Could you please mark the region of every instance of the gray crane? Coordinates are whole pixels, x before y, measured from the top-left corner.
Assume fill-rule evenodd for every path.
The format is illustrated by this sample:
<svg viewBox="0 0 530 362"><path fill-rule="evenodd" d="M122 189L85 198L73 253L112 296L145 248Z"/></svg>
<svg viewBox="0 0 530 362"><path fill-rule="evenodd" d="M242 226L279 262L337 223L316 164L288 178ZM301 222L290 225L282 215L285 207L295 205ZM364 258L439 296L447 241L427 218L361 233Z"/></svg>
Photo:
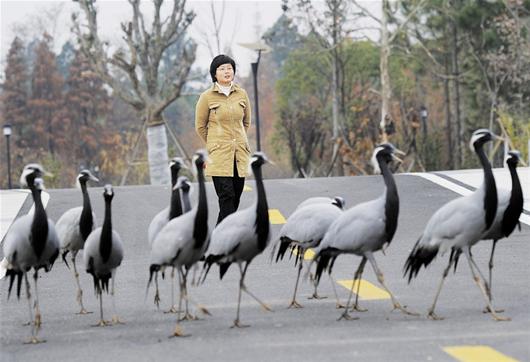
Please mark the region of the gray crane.
<svg viewBox="0 0 530 362"><path fill-rule="evenodd" d="M332 199L324 197L319 197L306 200L299 205L293 214L289 216L286 222L281 229L279 235L279 241L273 246L272 255L278 246L278 252L276 256L276 262L284 257L285 253L289 248L296 249L295 266L298 264L298 272L292 299L288 308L294 307L301 309L302 305L296 301L296 296L299 280L303 266L304 254L309 248L313 248L319 245L330 225L341 216L344 202L342 198L338 198ZM312 298L318 299L317 289L315 288Z"/></svg>
<svg viewBox="0 0 530 362"><path fill-rule="evenodd" d="M87 189L87 182L90 180L96 182L100 182L90 171L85 169L80 172L76 180L82 192L83 206L72 208L63 213L56 224L56 228L60 243L62 259L68 267L66 256L70 251L74 275L77 287L77 294L76 299L80 307L78 314L85 314L89 313L84 307L82 298L83 294L79 280L79 275L76 265L76 257L79 251L83 249L86 240L88 236L96 227L96 218L95 214L92 210L91 204Z"/></svg>
<svg viewBox="0 0 530 362"><path fill-rule="evenodd" d="M318 283L322 273L326 268L330 274L336 258L341 254L347 253L362 256L360 264L354 275L354 280L360 280L367 260L369 260L373 268L379 282L390 295L394 309L400 309L404 314L415 315L415 313L410 312L397 301L385 283L383 274L377 265L373 253L382 250L390 244L397 228L399 209L399 197L397 188L389 166L394 158L398 159L395 153L399 151L393 145L386 143L378 146L373 150L372 163L377 173L382 173L386 188L379 198L356 205L344 212L329 228L320 244L315 250L316 255L314 260L317 264L316 275L316 282ZM349 314L350 303L353 292L353 286L350 291L348 301L344 311L339 319L356 319ZM365 311L358 306L358 299L360 284L358 282L355 302L353 310Z"/></svg>
<svg viewBox="0 0 530 362"><path fill-rule="evenodd" d="M508 151L508 156L506 160L510 173L512 184L511 190L500 188L497 189L498 199L498 205L496 214L492 226L481 237L482 240L492 240L492 248L489 263L488 295L491 302L492 299L492 277L493 261L496 244L500 239L509 237L518 224L520 230L519 218L523 210L524 201L522 188L516 168L520 159L520 152L516 150Z"/></svg>
<svg viewBox="0 0 530 362"><path fill-rule="evenodd" d="M489 300L487 293L488 287L471 255L471 247L479 241L486 230L490 228L493 223L497 210L498 202L496 185L490 163L483 149L484 144L494 139L495 135L487 129L478 129L472 135L470 142L470 147L477 155L483 168L484 180L481 186L473 193L467 196L455 199L447 203L435 212L428 222L422 235L418 240L406 261L404 268L404 275L408 275L409 284L419 272L422 266L427 267L438 254L444 255L446 251L451 251L448 264L444 271L432 305L428 311L428 317L435 320L443 319L434 313L436 303L442 288L444 281L453 265L456 269L459 257L463 252L466 257L474 280L484 296L491 314L495 320L508 320L497 315Z"/></svg>
<svg viewBox="0 0 530 362"><path fill-rule="evenodd" d="M189 297L187 290L187 276L191 267L203 257L209 243L208 210L204 173L203 169L207 158L206 152L201 150L195 153L193 161L196 168L199 186L198 204L192 210L168 222L157 235L152 246L150 260L150 276L148 286L154 276L164 267L171 266L176 268L180 278L180 295L177 316L177 324L173 333L175 337L185 335L180 325L181 304L184 298L186 305L186 311L182 319L192 320L197 318L190 314L188 308ZM204 307L198 307L204 314L210 314ZM179 187L185 183L176 183Z"/></svg>
<svg viewBox="0 0 530 362"><path fill-rule="evenodd" d="M15 220L5 237L3 247L3 253L8 263L6 272L6 276L10 278L8 297L9 298L15 279L17 279L17 297L20 298L20 291L23 277L25 281L27 298L32 329L32 334L28 343L36 344L42 342L37 336L42 323L42 318L39 305L37 282L39 270L43 268L46 272L50 271L59 253L59 240L52 220L48 218L41 199L41 193L44 188L44 183L41 177L47 174L40 164L27 164L23 170L20 181L21 185L29 187L34 201L35 209L33 214L27 214ZM33 267L34 273L35 303L34 301L35 317L34 320L32 314L30 287L27 274Z"/></svg>
<svg viewBox="0 0 530 362"><path fill-rule="evenodd" d="M242 290L258 302L265 310L270 311L271 309L250 292L244 283L244 279L248 268L252 260L266 248L271 238L267 199L262 174L262 166L269 161L263 152L256 152L251 156L250 165L255 178L257 194L257 201L249 207L229 215L218 224L212 233L211 242L206 255L204 266L204 281L211 266L215 263L219 265L221 280L232 263L237 263L240 271L240 278L237 311L235 320L232 327L248 327L240 323L240 307Z"/></svg>
<svg viewBox="0 0 530 362"><path fill-rule="evenodd" d="M178 179L180 170L185 167L182 159L178 157L172 158L169 163L169 167L171 172L171 180L172 188L170 201L170 205L159 212L155 216L152 220L148 228L148 239L149 245L151 248L156 236L165 225L172 219L181 215L183 211L181 206L179 189L174 189ZM177 197L180 200L177 202Z"/></svg>
<svg viewBox="0 0 530 362"><path fill-rule="evenodd" d="M156 237L162 228L172 219L183 214L183 209L180 197L180 188L175 188L179 177L179 173L182 168L187 168L181 157L176 157L170 160L169 165L171 176L171 185L172 185L170 201L170 205L159 212L155 216L152 220L148 228L148 240L150 249ZM171 308L165 313L176 313L176 309L174 299L174 283L175 269L172 267L171 276ZM154 301L158 309L160 300L158 289L158 282L157 285Z"/></svg>
<svg viewBox="0 0 530 362"><path fill-rule="evenodd" d="M111 184L104 185L105 214L103 224L92 232L88 237L85 243L83 258L85 270L92 275L96 294L99 299L100 309L100 319L96 326L105 326L122 323L117 315L116 310L114 297L115 293L115 280L117 268L120 266L124 256L123 243L120 236L112 227L111 208L111 204L114 196L114 192ZM111 295L114 314L111 321L104 320L103 315L103 304L102 300L104 291L109 292L109 280L111 280Z"/></svg>

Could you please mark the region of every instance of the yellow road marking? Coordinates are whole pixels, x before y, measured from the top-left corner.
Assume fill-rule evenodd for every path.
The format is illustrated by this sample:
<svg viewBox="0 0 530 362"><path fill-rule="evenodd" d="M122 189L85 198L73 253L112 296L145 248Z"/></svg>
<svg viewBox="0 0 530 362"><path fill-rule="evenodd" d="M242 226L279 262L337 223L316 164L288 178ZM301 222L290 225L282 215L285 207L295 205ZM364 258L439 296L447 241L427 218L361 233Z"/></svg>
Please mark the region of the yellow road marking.
<svg viewBox="0 0 530 362"><path fill-rule="evenodd" d="M516 362L518 361L503 354L488 346L453 346L443 348L444 351L456 359L462 362L486 362L490 361L493 362Z"/></svg>
<svg viewBox="0 0 530 362"><path fill-rule="evenodd" d="M305 253L304 254L304 260L313 260L316 254L315 253L312 249L307 249ZM298 255L298 249L293 247L292 252L294 255Z"/></svg>
<svg viewBox="0 0 530 362"><path fill-rule="evenodd" d="M359 297L364 300L373 300L390 299L390 295L384 290L361 278L360 284ZM338 280L337 283L347 289L348 291L354 288L353 291L355 293L357 289L357 284L360 280L355 280L355 285L352 280Z"/></svg>
<svg viewBox="0 0 530 362"><path fill-rule="evenodd" d="M244 191L252 191L252 188L249 186L245 184L243 190Z"/></svg>
<svg viewBox="0 0 530 362"><path fill-rule="evenodd" d="M284 217L278 209L269 209L269 219L271 224L284 224L286 223L286 219Z"/></svg>

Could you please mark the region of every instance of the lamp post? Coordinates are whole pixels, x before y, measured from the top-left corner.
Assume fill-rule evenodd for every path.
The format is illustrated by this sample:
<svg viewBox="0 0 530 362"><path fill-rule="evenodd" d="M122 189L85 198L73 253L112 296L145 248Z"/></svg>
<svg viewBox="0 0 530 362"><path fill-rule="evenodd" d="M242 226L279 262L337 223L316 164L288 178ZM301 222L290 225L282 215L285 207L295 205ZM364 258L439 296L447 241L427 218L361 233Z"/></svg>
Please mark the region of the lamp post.
<svg viewBox="0 0 530 362"><path fill-rule="evenodd" d="M254 43L239 43L239 45L245 48L257 51L258 56L256 62L251 63L253 75L254 92L256 128L257 151L261 151L260 130L259 108L258 87L258 80L257 76L259 63L262 53L266 53L271 51L271 49L268 45L261 41Z"/></svg>
<svg viewBox="0 0 530 362"><path fill-rule="evenodd" d="M10 124L5 124L3 127L3 134L6 138L7 156L7 165L8 173L7 171L8 177L8 188L10 189L12 188L11 175L10 146L10 137L12 133L12 128Z"/></svg>
<svg viewBox="0 0 530 362"><path fill-rule="evenodd" d="M427 137L427 121L428 113L427 109L423 104L420 108L420 116L422 123L423 133L423 135L424 141Z"/></svg>

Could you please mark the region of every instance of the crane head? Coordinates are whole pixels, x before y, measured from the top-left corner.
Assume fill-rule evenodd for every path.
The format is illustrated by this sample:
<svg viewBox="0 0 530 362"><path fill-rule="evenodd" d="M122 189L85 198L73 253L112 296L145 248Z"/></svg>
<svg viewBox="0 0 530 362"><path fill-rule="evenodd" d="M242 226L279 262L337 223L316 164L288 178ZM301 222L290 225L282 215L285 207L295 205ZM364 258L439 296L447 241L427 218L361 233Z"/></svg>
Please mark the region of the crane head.
<svg viewBox="0 0 530 362"><path fill-rule="evenodd" d="M513 150L509 151L507 156L506 159L506 163L509 165L513 165L517 166L517 165L521 158L521 153L517 150Z"/></svg>
<svg viewBox="0 0 530 362"><path fill-rule="evenodd" d="M474 131L471 137L469 145L470 149L474 152L477 148L481 147L486 143L494 139L499 137L495 136L489 129L481 128L483 129L478 129Z"/></svg>
<svg viewBox="0 0 530 362"><path fill-rule="evenodd" d="M25 166L20 177L20 184L23 186L29 187L30 185L34 185L35 178L41 178L46 175L47 176L51 176L51 174L45 171L41 164L35 163L30 163Z"/></svg>
<svg viewBox="0 0 530 362"><path fill-rule="evenodd" d="M404 162L394 154L399 153L397 154L406 155L402 151L398 150L395 146L390 143L379 144L374 150L371 160L372 165L374 168L374 173L378 174L381 173L380 162L390 163L394 159L400 162Z"/></svg>
<svg viewBox="0 0 530 362"><path fill-rule="evenodd" d="M99 182L99 179L92 174L88 169L84 169L78 174L77 178L77 182L80 186L81 183L85 183L89 180L96 182Z"/></svg>

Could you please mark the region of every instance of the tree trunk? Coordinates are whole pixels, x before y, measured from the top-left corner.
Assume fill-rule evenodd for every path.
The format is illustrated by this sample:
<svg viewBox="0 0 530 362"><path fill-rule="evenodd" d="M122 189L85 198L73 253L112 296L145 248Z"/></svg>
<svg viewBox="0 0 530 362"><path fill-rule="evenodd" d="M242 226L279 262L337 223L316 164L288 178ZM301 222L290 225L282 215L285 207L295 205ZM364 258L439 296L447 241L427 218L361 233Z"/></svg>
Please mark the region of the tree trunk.
<svg viewBox="0 0 530 362"><path fill-rule="evenodd" d="M445 129L448 154L447 165L447 169L454 169L455 167L453 153L454 153L452 137L451 111L450 101L449 80L445 77L443 81L444 85L444 98L445 120ZM449 60L447 56L445 58L445 76L450 74Z"/></svg>
<svg viewBox="0 0 530 362"><path fill-rule="evenodd" d="M150 181L152 185L169 185L171 180L168 164L168 149L166 129L165 124L163 123L147 127L147 132L148 158L149 165Z"/></svg>
<svg viewBox="0 0 530 362"><path fill-rule="evenodd" d="M456 23L452 20L451 24L452 28L452 48L451 57L453 81L453 90L454 102L453 100L457 139L457 168L462 167L465 162L465 155L466 149L464 141L464 128L462 125L460 111L460 96L459 83L458 44L458 31Z"/></svg>
<svg viewBox="0 0 530 362"><path fill-rule="evenodd" d="M387 119L392 119L389 112L390 108L391 96L390 78L389 74L388 63L390 52L389 35L387 26L388 20L388 0L383 0L382 3L381 32L380 49L380 65L381 87L381 99L382 103L381 108L381 115L380 126L382 134L382 141L387 143L388 139L385 128Z"/></svg>
<svg viewBox="0 0 530 362"><path fill-rule="evenodd" d="M332 59L332 115L333 129L332 127L333 136L332 138L334 142L333 147L332 160L336 159L336 156L339 151L338 136L339 138L339 104L338 95L339 97L338 88L338 56L337 52L338 40L338 33L337 29L338 25L337 12L333 10L333 25L332 32L333 44L332 42L333 48L331 53ZM338 162L340 164L336 165L339 175L343 175L342 168L342 162Z"/></svg>

